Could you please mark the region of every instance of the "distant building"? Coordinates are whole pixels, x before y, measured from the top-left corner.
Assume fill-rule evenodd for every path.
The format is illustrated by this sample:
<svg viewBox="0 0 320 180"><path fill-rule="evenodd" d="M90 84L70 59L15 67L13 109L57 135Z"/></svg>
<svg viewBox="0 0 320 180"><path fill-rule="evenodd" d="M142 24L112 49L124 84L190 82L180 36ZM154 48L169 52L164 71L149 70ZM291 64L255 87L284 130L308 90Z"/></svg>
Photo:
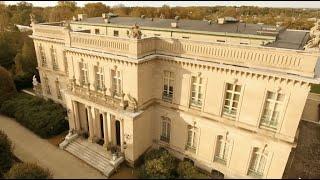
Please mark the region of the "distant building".
<svg viewBox="0 0 320 180"><path fill-rule="evenodd" d="M195 165L210 172L218 171L224 174L226 178L282 178L291 150L297 143L297 130L310 88L312 83L319 84L319 40L308 41L310 32L285 29L284 27L242 23L232 20L218 24L210 21L177 19L128 17L119 17L105 14L100 17L89 18L85 15L80 15L68 24L60 23L51 23L33 24L33 38L36 52L43 96L62 104L67 108L70 132L61 147L108 175L124 160L131 165L135 165L143 154L151 148L164 147L177 157L181 159L187 158L193 160ZM119 152L119 156L111 155L110 146L114 146ZM312 30L312 38L318 34L318 27ZM303 48L307 44L308 52Z"/></svg>

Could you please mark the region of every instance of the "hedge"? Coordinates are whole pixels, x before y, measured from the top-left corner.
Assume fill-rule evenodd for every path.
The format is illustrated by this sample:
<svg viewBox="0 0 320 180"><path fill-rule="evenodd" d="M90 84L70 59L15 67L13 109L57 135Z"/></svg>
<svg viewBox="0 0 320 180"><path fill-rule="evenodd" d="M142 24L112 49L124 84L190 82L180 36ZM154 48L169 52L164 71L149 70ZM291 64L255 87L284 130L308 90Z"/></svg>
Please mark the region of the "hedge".
<svg viewBox="0 0 320 180"><path fill-rule="evenodd" d="M51 100L45 100L41 98L28 95L23 93L19 93L5 102L1 105L0 112L11 117L15 118L17 122L18 122L38 135L43 138L48 138L59 134L68 129L68 122L64 119L67 115L66 110L59 104L55 103Z"/></svg>
<svg viewBox="0 0 320 180"><path fill-rule="evenodd" d="M138 178L149 179L175 179L179 178L186 179L209 179L210 177L200 172L191 162L187 161L180 161L176 158L171 155L167 150L162 148L160 149L154 149L150 151L145 154L143 159L144 161L143 165L139 168L138 173Z"/></svg>
<svg viewBox="0 0 320 180"><path fill-rule="evenodd" d="M2 175L10 169L13 163L13 162L12 143L6 134L1 130L0 131L0 177L1 179Z"/></svg>
<svg viewBox="0 0 320 180"><path fill-rule="evenodd" d="M35 164L31 163L16 163L18 164L13 165L11 169L5 174L5 178L8 179L52 179L52 175L50 171L47 169L42 168Z"/></svg>
<svg viewBox="0 0 320 180"><path fill-rule="evenodd" d="M17 90L20 91L21 89L32 88L33 86L32 81L33 75L29 73L23 73L25 74L21 74L14 77L14 83Z"/></svg>

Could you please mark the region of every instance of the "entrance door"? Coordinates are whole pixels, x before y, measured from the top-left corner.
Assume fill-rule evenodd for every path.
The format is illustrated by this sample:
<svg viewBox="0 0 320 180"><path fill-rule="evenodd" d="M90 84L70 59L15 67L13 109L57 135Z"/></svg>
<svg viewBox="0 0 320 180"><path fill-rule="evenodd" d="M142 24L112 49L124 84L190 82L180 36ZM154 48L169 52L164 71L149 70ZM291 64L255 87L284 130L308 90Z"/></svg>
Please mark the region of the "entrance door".
<svg viewBox="0 0 320 180"><path fill-rule="evenodd" d="M116 133L116 142L117 146L120 146L121 145L120 138L120 121L117 120L115 123Z"/></svg>
<svg viewBox="0 0 320 180"><path fill-rule="evenodd" d="M88 135L89 136L90 136L89 132L90 134L89 129L89 124L88 113L88 109L86 109L85 113L86 111L86 123L87 121L86 126L86 132Z"/></svg>
<svg viewBox="0 0 320 180"><path fill-rule="evenodd" d="M101 134L101 138L104 139L104 129L103 116L104 115L100 114L100 126Z"/></svg>

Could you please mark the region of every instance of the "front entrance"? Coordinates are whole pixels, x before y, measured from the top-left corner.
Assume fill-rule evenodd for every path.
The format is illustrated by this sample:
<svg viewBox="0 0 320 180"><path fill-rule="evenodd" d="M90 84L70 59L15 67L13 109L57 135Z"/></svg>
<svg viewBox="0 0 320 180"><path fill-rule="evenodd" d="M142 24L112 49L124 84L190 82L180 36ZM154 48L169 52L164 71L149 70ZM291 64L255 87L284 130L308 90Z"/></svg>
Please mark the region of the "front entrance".
<svg viewBox="0 0 320 180"><path fill-rule="evenodd" d="M117 146L120 146L121 145L120 132L120 121L116 120L115 122L116 136L116 142Z"/></svg>
<svg viewBox="0 0 320 180"><path fill-rule="evenodd" d="M103 123L104 119L103 121L103 116L104 115L100 114L100 127L101 135L101 139L104 139L104 121Z"/></svg>

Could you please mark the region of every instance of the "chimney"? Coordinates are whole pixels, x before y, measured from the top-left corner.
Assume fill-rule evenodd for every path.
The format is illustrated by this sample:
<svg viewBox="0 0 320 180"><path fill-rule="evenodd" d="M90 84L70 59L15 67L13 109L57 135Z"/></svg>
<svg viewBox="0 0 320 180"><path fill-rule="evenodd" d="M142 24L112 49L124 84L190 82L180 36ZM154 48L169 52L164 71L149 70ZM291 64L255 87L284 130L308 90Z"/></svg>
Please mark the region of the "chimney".
<svg viewBox="0 0 320 180"><path fill-rule="evenodd" d="M88 19L87 18L87 14L78 14L78 20L81 21Z"/></svg>
<svg viewBox="0 0 320 180"><path fill-rule="evenodd" d="M171 25L172 28L178 28L178 22L172 22Z"/></svg>
<svg viewBox="0 0 320 180"><path fill-rule="evenodd" d="M223 18L218 18L218 24L224 24L225 23L225 19Z"/></svg>
<svg viewBox="0 0 320 180"><path fill-rule="evenodd" d="M102 18L105 19L109 16L108 15L107 13L102 13Z"/></svg>

